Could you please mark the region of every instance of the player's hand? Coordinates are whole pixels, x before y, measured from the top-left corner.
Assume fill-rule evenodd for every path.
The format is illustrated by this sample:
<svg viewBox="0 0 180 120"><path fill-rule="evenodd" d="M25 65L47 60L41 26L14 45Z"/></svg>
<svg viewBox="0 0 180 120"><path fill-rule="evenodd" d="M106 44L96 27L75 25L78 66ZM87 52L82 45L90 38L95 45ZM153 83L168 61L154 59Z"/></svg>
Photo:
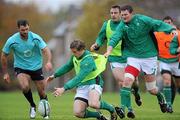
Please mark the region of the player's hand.
<svg viewBox="0 0 180 120"><path fill-rule="evenodd" d="M50 75L52 76L47 77L46 82L48 84L54 79L54 75Z"/></svg>
<svg viewBox="0 0 180 120"><path fill-rule="evenodd" d="M170 33L173 34L174 36L178 36L178 34L177 30L174 30Z"/></svg>
<svg viewBox="0 0 180 120"><path fill-rule="evenodd" d="M5 82L9 84L11 82L10 77L8 73L5 73L3 77L3 78L5 81Z"/></svg>
<svg viewBox="0 0 180 120"><path fill-rule="evenodd" d="M45 70L48 71L52 71L52 63L51 62L47 62L45 66Z"/></svg>
<svg viewBox="0 0 180 120"><path fill-rule="evenodd" d="M63 87L61 88L55 88L57 87L53 88L56 90L53 92L53 94L55 97L60 96L64 93L65 89Z"/></svg>
<svg viewBox="0 0 180 120"><path fill-rule="evenodd" d="M104 55L106 58L110 55L113 48L112 46L108 46L107 49L106 53Z"/></svg>
<svg viewBox="0 0 180 120"><path fill-rule="evenodd" d="M95 51L93 50L98 51L100 47L99 47L97 43L94 43L90 48L91 51Z"/></svg>
<svg viewBox="0 0 180 120"><path fill-rule="evenodd" d="M180 53L180 47L178 47L177 52L178 53Z"/></svg>
<svg viewBox="0 0 180 120"><path fill-rule="evenodd" d="M108 57L110 54L111 53L107 51L104 55L107 59Z"/></svg>

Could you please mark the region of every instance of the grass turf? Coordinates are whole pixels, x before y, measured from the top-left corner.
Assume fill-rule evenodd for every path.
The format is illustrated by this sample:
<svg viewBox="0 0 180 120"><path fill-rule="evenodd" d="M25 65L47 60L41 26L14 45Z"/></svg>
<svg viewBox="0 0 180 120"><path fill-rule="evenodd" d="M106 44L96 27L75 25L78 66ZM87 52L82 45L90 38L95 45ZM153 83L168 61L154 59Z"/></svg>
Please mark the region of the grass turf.
<svg viewBox="0 0 180 120"><path fill-rule="evenodd" d="M161 113L160 110L159 106L157 103L156 97L153 96L147 93L141 93L142 97L143 103L141 107L137 106L134 101L134 97L132 95L132 104L135 111L136 118L133 120L180 120L180 96L177 94L173 107L174 111L175 112L171 114L165 113ZM29 120L29 105L20 91L15 91L17 92L0 92L0 120ZM53 120L79 120L79 119L73 116L73 98L75 93L71 92L67 92L63 96L55 98L52 94L53 93L48 93L48 97L51 107L51 114L50 119ZM118 105L119 103L119 98L118 93L104 93L102 99L114 105ZM36 104L38 104L39 100L39 98L36 92L33 93L33 94ZM41 120L42 118L37 112L36 120ZM105 116L109 117L109 116L108 112L104 111L102 112L106 115ZM128 119L129 118L125 118L124 120ZM88 120L93 120L92 118Z"/></svg>

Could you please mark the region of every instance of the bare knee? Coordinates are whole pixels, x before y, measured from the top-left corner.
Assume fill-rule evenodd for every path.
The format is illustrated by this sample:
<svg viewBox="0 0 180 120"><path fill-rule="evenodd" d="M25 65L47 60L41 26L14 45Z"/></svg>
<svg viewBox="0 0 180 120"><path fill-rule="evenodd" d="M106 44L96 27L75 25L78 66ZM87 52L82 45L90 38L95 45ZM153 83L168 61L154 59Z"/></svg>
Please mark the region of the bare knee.
<svg viewBox="0 0 180 120"><path fill-rule="evenodd" d="M164 74L162 75L164 84L166 86L170 86L171 84L171 75L170 75L166 73L167 74Z"/></svg>
<svg viewBox="0 0 180 120"><path fill-rule="evenodd" d="M26 93L27 92L29 91L30 87L28 85L24 85L22 86L21 84L21 90Z"/></svg>
<svg viewBox="0 0 180 120"><path fill-rule="evenodd" d="M125 77L125 80L123 82L123 87L126 87L131 88L132 85L134 80L128 77Z"/></svg>
<svg viewBox="0 0 180 120"><path fill-rule="evenodd" d="M98 102L96 101L89 101L89 103L88 103L91 108L98 109L99 107L99 100Z"/></svg>
<svg viewBox="0 0 180 120"><path fill-rule="evenodd" d="M78 110L74 110L74 116L75 116L79 118L83 118L85 114L85 112Z"/></svg>
<svg viewBox="0 0 180 120"><path fill-rule="evenodd" d="M153 95L156 95L158 91L157 89L151 89L153 90L148 90L149 93Z"/></svg>

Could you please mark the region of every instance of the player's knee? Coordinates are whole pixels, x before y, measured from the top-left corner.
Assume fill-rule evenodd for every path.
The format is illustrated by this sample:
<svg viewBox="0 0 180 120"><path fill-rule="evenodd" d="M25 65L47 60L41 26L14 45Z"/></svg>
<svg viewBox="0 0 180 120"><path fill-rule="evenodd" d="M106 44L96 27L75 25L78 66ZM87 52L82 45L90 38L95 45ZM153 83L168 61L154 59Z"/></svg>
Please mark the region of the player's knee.
<svg viewBox="0 0 180 120"><path fill-rule="evenodd" d="M166 86L170 86L171 84L171 76L167 74L164 74L163 77L163 84Z"/></svg>
<svg viewBox="0 0 180 120"><path fill-rule="evenodd" d="M146 87L149 93L153 95L156 95L158 91L158 89L156 85L156 81L151 81L153 82L146 82Z"/></svg>
<svg viewBox="0 0 180 120"><path fill-rule="evenodd" d="M128 77L134 80L135 80L135 79L138 75L140 71L136 68L132 66L128 65L125 69L125 77Z"/></svg>
<svg viewBox="0 0 180 120"><path fill-rule="evenodd" d="M80 110L74 110L74 116L75 116L79 118L83 118L84 116L84 112L83 112Z"/></svg>
<svg viewBox="0 0 180 120"><path fill-rule="evenodd" d="M91 108L98 109L99 107L99 101L89 101L88 103Z"/></svg>
<svg viewBox="0 0 180 120"><path fill-rule="evenodd" d="M26 93L27 92L29 91L30 87L27 85L23 85L25 86L21 86L22 91Z"/></svg>
<svg viewBox="0 0 180 120"><path fill-rule="evenodd" d="M46 96L46 95L45 91L38 91L39 96Z"/></svg>
<svg viewBox="0 0 180 120"><path fill-rule="evenodd" d="M134 75L133 75L129 73L125 73L125 78L123 82L123 86L126 87L131 88L132 84L135 79Z"/></svg>
<svg viewBox="0 0 180 120"><path fill-rule="evenodd" d="M171 84L171 79L163 79L163 82L164 86L170 86Z"/></svg>
<svg viewBox="0 0 180 120"><path fill-rule="evenodd" d="M123 85L123 81L118 81L118 85L121 89Z"/></svg>
<svg viewBox="0 0 180 120"><path fill-rule="evenodd" d="M171 81L164 81L163 85L166 86L171 86Z"/></svg>

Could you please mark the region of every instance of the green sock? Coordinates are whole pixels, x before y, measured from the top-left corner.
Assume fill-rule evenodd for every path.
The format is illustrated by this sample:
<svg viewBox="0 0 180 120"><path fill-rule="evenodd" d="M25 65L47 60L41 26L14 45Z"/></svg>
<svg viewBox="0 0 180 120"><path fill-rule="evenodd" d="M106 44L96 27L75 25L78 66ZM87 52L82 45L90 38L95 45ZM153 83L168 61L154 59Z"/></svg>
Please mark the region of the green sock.
<svg viewBox="0 0 180 120"><path fill-rule="evenodd" d="M100 113L98 112L96 112L90 111L86 109L85 113L84 118L99 118L100 117Z"/></svg>
<svg viewBox="0 0 180 120"><path fill-rule="evenodd" d="M122 102L121 97L121 89L123 88L119 89L119 106L121 106L121 100Z"/></svg>
<svg viewBox="0 0 180 120"><path fill-rule="evenodd" d="M111 105L103 101L100 101L100 109L104 109L109 111L111 113L115 112L114 107Z"/></svg>
<svg viewBox="0 0 180 120"><path fill-rule="evenodd" d="M161 101L165 101L165 99L162 93L160 92L158 92L157 95L156 95L159 102Z"/></svg>
<svg viewBox="0 0 180 120"><path fill-rule="evenodd" d="M168 105L171 106L172 103L171 102L172 97L171 90L171 86L166 86L163 88L163 92Z"/></svg>
<svg viewBox="0 0 180 120"><path fill-rule="evenodd" d="M131 88L127 88L123 87L121 90L121 107L124 111L126 106L128 109L132 109L131 102Z"/></svg>

